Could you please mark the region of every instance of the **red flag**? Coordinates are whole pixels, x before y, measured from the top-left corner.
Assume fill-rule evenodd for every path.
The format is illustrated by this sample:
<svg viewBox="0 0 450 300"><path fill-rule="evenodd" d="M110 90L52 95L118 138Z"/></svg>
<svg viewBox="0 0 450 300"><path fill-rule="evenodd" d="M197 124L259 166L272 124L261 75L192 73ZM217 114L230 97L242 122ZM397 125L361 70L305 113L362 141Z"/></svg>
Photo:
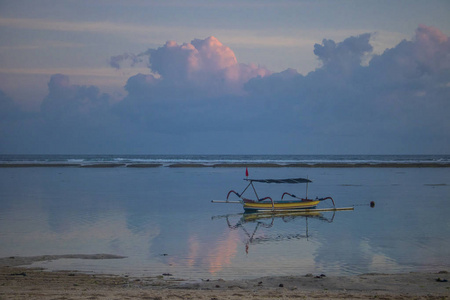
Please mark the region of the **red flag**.
<svg viewBox="0 0 450 300"><path fill-rule="evenodd" d="M247 167L246 170L246 177L250 176L249 175Z"/></svg>

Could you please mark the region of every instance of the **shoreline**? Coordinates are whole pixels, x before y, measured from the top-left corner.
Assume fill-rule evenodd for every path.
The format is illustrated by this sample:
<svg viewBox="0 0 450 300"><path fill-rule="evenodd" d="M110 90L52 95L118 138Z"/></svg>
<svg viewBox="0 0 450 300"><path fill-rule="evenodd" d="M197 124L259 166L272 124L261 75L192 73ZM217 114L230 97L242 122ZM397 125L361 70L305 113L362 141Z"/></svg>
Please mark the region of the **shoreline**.
<svg viewBox="0 0 450 300"><path fill-rule="evenodd" d="M201 280L194 282L175 278L168 274L150 277L134 277L126 275L90 274L71 270L65 271L48 271L36 268L28 268L17 265L21 263L30 264L36 261L64 258L97 259L120 259L120 256L101 254L94 255L68 255L0 258L0 299L49 298L74 299L110 299L117 298L164 299L176 298L181 299L289 299L308 298L345 299L351 298L366 299L380 298L385 299L448 299L450 295L449 273L445 271L433 273L425 273L419 272L396 274L385 274L375 273L346 276L328 276L321 274L315 275L309 274L302 276L265 277L241 280Z"/></svg>
<svg viewBox="0 0 450 300"><path fill-rule="evenodd" d="M31 168L54 167L90 168L119 168L123 167L130 168L157 168L161 167L176 168L244 168L248 167L255 168L450 168L450 163L381 163L297 163L280 164L276 163L218 163L214 164L194 163L169 163L165 164L159 163L106 163L102 162L96 163L46 163L25 162L21 163L0 163L0 168Z"/></svg>

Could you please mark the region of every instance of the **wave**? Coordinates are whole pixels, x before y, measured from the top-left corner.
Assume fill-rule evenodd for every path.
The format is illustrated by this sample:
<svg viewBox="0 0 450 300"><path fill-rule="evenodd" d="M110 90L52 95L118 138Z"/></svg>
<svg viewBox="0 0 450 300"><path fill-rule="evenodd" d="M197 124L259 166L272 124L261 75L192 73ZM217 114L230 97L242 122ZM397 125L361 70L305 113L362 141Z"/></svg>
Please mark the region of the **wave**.
<svg viewBox="0 0 450 300"><path fill-rule="evenodd" d="M161 166L170 167L243 167L247 166L258 167L446 167L450 166L450 155L0 155L0 167L47 167L63 166L96 167L157 167Z"/></svg>

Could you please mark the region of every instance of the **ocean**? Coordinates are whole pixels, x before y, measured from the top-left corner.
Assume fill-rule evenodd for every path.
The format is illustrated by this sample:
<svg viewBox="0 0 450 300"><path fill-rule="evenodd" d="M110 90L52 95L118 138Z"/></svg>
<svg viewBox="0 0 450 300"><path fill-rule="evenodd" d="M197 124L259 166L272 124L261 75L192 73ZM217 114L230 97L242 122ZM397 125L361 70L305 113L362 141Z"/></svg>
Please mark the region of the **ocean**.
<svg viewBox="0 0 450 300"><path fill-rule="evenodd" d="M450 172L448 155L398 156L242 155L0 155L0 257L104 253L126 257L121 259L60 259L35 263L32 267L43 267L50 270L70 270L138 276L167 276L186 279L253 278L262 276L315 274L346 275L375 272L390 273L449 270L450 264ZM309 198L332 196L337 207L354 207L353 211L323 212L310 215L261 215L244 213L240 204L214 204L210 200L224 200L231 189L241 193L247 184L244 180L246 168L250 178L289 178L306 177L314 181L307 186ZM259 194L279 198L284 191L303 196L306 192L304 184L255 184ZM326 208L331 203L320 203Z"/></svg>
<svg viewBox="0 0 450 300"><path fill-rule="evenodd" d="M53 164L60 164L85 166L108 163L115 166L128 165L160 164L163 166L167 166L179 164L201 164L205 166L247 164L251 165L258 164L267 164L285 166L299 164L303 164L311 166L318 166L326 164L337 165L348 165L352 166L364 164L377 165L389 164L392 165L411 166L415 164L423 164L440 166L450 164L450 155L0 155L0 164L16 164L20 163L29 164L39 164L46 166Z"/></svg>

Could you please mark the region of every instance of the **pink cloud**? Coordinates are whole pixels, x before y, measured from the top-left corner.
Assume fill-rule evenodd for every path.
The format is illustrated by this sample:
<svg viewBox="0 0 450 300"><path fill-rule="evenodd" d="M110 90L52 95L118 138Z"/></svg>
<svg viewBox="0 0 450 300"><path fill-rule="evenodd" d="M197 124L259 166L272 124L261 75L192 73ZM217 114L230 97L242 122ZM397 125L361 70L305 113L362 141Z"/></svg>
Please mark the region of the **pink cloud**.
<svg viewBox="0 0 450 300"><path fill-rule="evenodd" d="M448 41L448 37L441 31L437 28L420 24L418 28L416 30L416 40L419 41L424 41L431 42L435 44L440 44L444 43Z"/></svg>
<svg viewBox="0 0 450 300"><path fill-rule="evenodd" d="M447 36L437 28L424 25L419 25L415 33L414 52L414 57L421 66L425 68L429 72L435 72L439 70L445 69L450 67L450 42L448 36Z"/></svg>
<svg viewBox="0 0 450 300"><path fill-rule="evenodd" d="M150 65L153 72L157 72L165 83L177 86L186 86L200 88L209 94L220 93L240 94L243 90L243 84L247 82L251 78L259 76L263 77L272 73L268 70L255 65L239 64L233 51L228 47L223 45L216 37L212 36L203 40L198 39L179 45L174 41L168 41L164 46L157 49L151 49L146 53L150 54Z"/></svg>
<svg viewBox="0 0 450 300"><path fill-rule="evenodd" d="M200 63L202 64L201 68L209 72L217 72L224 69L237 65L237 60L233 51L228 47L222 44L218 39L212 36L204 40L196 39L191 42L197 51Z"/></svg>

